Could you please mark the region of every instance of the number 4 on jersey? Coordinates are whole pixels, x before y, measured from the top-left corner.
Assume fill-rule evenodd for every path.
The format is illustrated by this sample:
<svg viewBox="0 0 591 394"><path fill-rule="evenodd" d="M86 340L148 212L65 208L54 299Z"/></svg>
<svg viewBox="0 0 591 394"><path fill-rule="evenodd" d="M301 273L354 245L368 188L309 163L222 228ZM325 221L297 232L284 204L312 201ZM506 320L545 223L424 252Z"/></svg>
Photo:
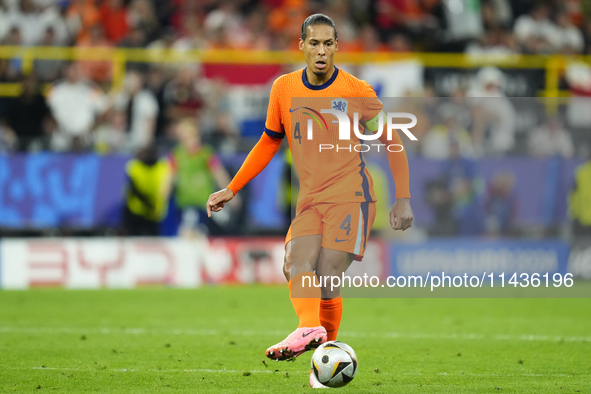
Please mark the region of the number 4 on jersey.
<svg viewBox="0 0 591 394"><path fill-rule="evenodd" d="M293 138L298 140L301 145L301 140L300 123L298 122L296 122L294 131Z"/></svg>

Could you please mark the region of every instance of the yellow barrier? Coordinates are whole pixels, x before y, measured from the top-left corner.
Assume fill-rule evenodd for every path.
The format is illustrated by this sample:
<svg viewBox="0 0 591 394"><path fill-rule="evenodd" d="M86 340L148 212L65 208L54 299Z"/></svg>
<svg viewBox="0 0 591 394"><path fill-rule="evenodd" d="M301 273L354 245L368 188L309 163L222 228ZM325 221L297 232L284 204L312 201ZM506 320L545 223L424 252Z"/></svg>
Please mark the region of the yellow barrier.
<svg viewBox="0 0 591 394"><path fill-rule="evenodd" d="M300 51L256 51L234 50L194 50L182 51L151 49L52 47L22 47L0 46L0 59L21 58L23 73L28 75L33 69L34 60L67 60L110 61L113 65L113 88L121 88L125 73L125 63L130 62L163 63L167 64L178 63L221 63L230 64L234 63L247 64L296 64L304 62ZM477 57L460 54L420 53L353 53L343 52L338 54L338 62L343 63L356 64L379 63L415 59L427 67L476 68L484 66L496 66L500 68L546 69L545 88L539 95L546 97L561 97L569 94L559 90L559 79L568 59L582 60L591 63L591 56L582 56L567 58L561 55L533 55L489 56ZM0 84L0 96L14 96L20 94L19 84L9 83Z"/></svg>

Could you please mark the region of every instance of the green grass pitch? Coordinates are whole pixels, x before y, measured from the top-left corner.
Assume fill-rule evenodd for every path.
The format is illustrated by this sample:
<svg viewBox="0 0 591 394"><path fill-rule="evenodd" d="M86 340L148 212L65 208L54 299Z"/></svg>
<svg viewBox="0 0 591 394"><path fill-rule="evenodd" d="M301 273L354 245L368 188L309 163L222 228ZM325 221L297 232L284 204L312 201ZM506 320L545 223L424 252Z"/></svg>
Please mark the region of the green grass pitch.
<svg viewBox="0 0 591 394"><path fill-rule="evenodd" d="M177 392L182 393L234 392L245 393L304 393L312 391L308 385L311 352L292 362L271 362L264 357L265 349L283 338L296 327L296 319L288 298L287 287L238 286L234 287L208 287L195 290L159 289L80 291L54 289L0 292L0 392L141 393ZM542 393L591 393L591 299L345 299L343 319L339 339L351 345L359 356L358 376L341 392L422 393Z"/></svg>

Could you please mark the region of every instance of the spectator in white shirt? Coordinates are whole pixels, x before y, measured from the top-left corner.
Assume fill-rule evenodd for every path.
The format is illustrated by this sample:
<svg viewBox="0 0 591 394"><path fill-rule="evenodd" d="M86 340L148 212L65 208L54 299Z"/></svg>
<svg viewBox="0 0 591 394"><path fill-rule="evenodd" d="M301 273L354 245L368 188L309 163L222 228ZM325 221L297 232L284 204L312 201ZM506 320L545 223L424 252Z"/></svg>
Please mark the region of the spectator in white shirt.
<svg viewBox="0 0 591 394"><path fill-rule="evenodd" d="M555 117L550 119L544 124L535 129L530 133L529 140L529 151L532 156L537 157L545 157L560 156L564 158L572 157L574 153L574 147L571 135L563 126L562 122Z"/></svg>
<svg viewBox="0 0 591 394"><path fill-rule="evenodd" d="M472 42L466 47L465 52L468 56L480 57L484 56L497 57L506 56L519 53L519 46L516 45L510 34L505 32L499 28L495 28L485 32L480 38L479 41Z"/></svg>
<svg viewBox="0 0 591 394"><path fill-rule="evenodd" d="M132 71L127 74L124 84L123 90L117 93L114 98L114 108L119 111L123 112L126 116L127 121L126 128L129 143L128 150L135 152L150 145L153 142L159 108L157 100L149 90L144 88L143 76L139 72Z"/></svg>
<svg viewBox="0 0 591 394"><path fill-rule="evenodd" d="M576 26L571 23L569 16L566 12L560 12L556 18L556 25L553 40L555 51L567 54L580 53L584 50L584 38L582 32Z"/></svg>
<svg viewBox="0 0 591 394"><path fill-rule="evenodd" d="M552 51L553 35L555 32L555 27L552 22L548 19L549 11L547 6L543 4L539 4L533 8L529 15L524 15L518 18L515 22L514 29L514 33L519 44L523 47L525 52L530 53L548 53Z"/></svg>
<svg viewBox="0 0 591 394"><path fill-rule="evenodd" d="M18 28L21 33L22 39L22 44L25 46L35 45L40 39L43 33L40 28L41 26L41 20L40 15L36 8L35 4L30 0L21 0L18 7L12 10L9 15L9 22L11 26Z"/></svg>
<svg viewBox="0 0 591 394"><path fill-rule="evenodd" d="M493 155L502 155L512 150L515 143L516 112L513 104L506 96L503 89L506 82L502 71L494 67L485 67L478 71L472 87L466 95L471 98L466 102L472 107L472 137L476 155L486 154Z"/></svg>
<svg viewBox="0 0 591 394"><path fill-rule="evenodd" d="M56 41L60 44L65 44L68 37L67 29L63 19L55 6L49 7L42 11L32 0L20 0L17 7L13 8L9 14L8 19L8 23L12 26L19 28L21 32L24 46L30 46L39 44L47 28L52 28L56 36Z"/></svg>
<svg viewBox="0 0 591 394"><path fill-rule="evenodd" d="M60 151L79 150L87 148L91 143L91 133L97 120L108 108L108 99L97 85L89 81L83 80L77 63L70 63L66 69L66 79L55 83L48 94L48 103L53 116L57 123L57 132L52 136L51 145L52 149Z"/></svg>

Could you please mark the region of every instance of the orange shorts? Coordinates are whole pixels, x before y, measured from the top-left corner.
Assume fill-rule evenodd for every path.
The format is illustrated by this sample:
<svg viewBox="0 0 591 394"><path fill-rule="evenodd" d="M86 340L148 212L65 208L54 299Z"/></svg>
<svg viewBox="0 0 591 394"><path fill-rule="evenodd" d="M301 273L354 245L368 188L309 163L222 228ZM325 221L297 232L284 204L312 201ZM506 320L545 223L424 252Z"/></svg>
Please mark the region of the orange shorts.
<svg viewBox="0 0 591 394"><path fill-rule="evenodd" d="M311 206L305 209L297 215L292 222L286 237L286 244L294 238L305 236L322 234L322 241L321 246L325 248L342 251L354 254L356 260L361 260L365 250L368 237L376 215L375 202L354 202L352 203L324 203Z"/></svg>

